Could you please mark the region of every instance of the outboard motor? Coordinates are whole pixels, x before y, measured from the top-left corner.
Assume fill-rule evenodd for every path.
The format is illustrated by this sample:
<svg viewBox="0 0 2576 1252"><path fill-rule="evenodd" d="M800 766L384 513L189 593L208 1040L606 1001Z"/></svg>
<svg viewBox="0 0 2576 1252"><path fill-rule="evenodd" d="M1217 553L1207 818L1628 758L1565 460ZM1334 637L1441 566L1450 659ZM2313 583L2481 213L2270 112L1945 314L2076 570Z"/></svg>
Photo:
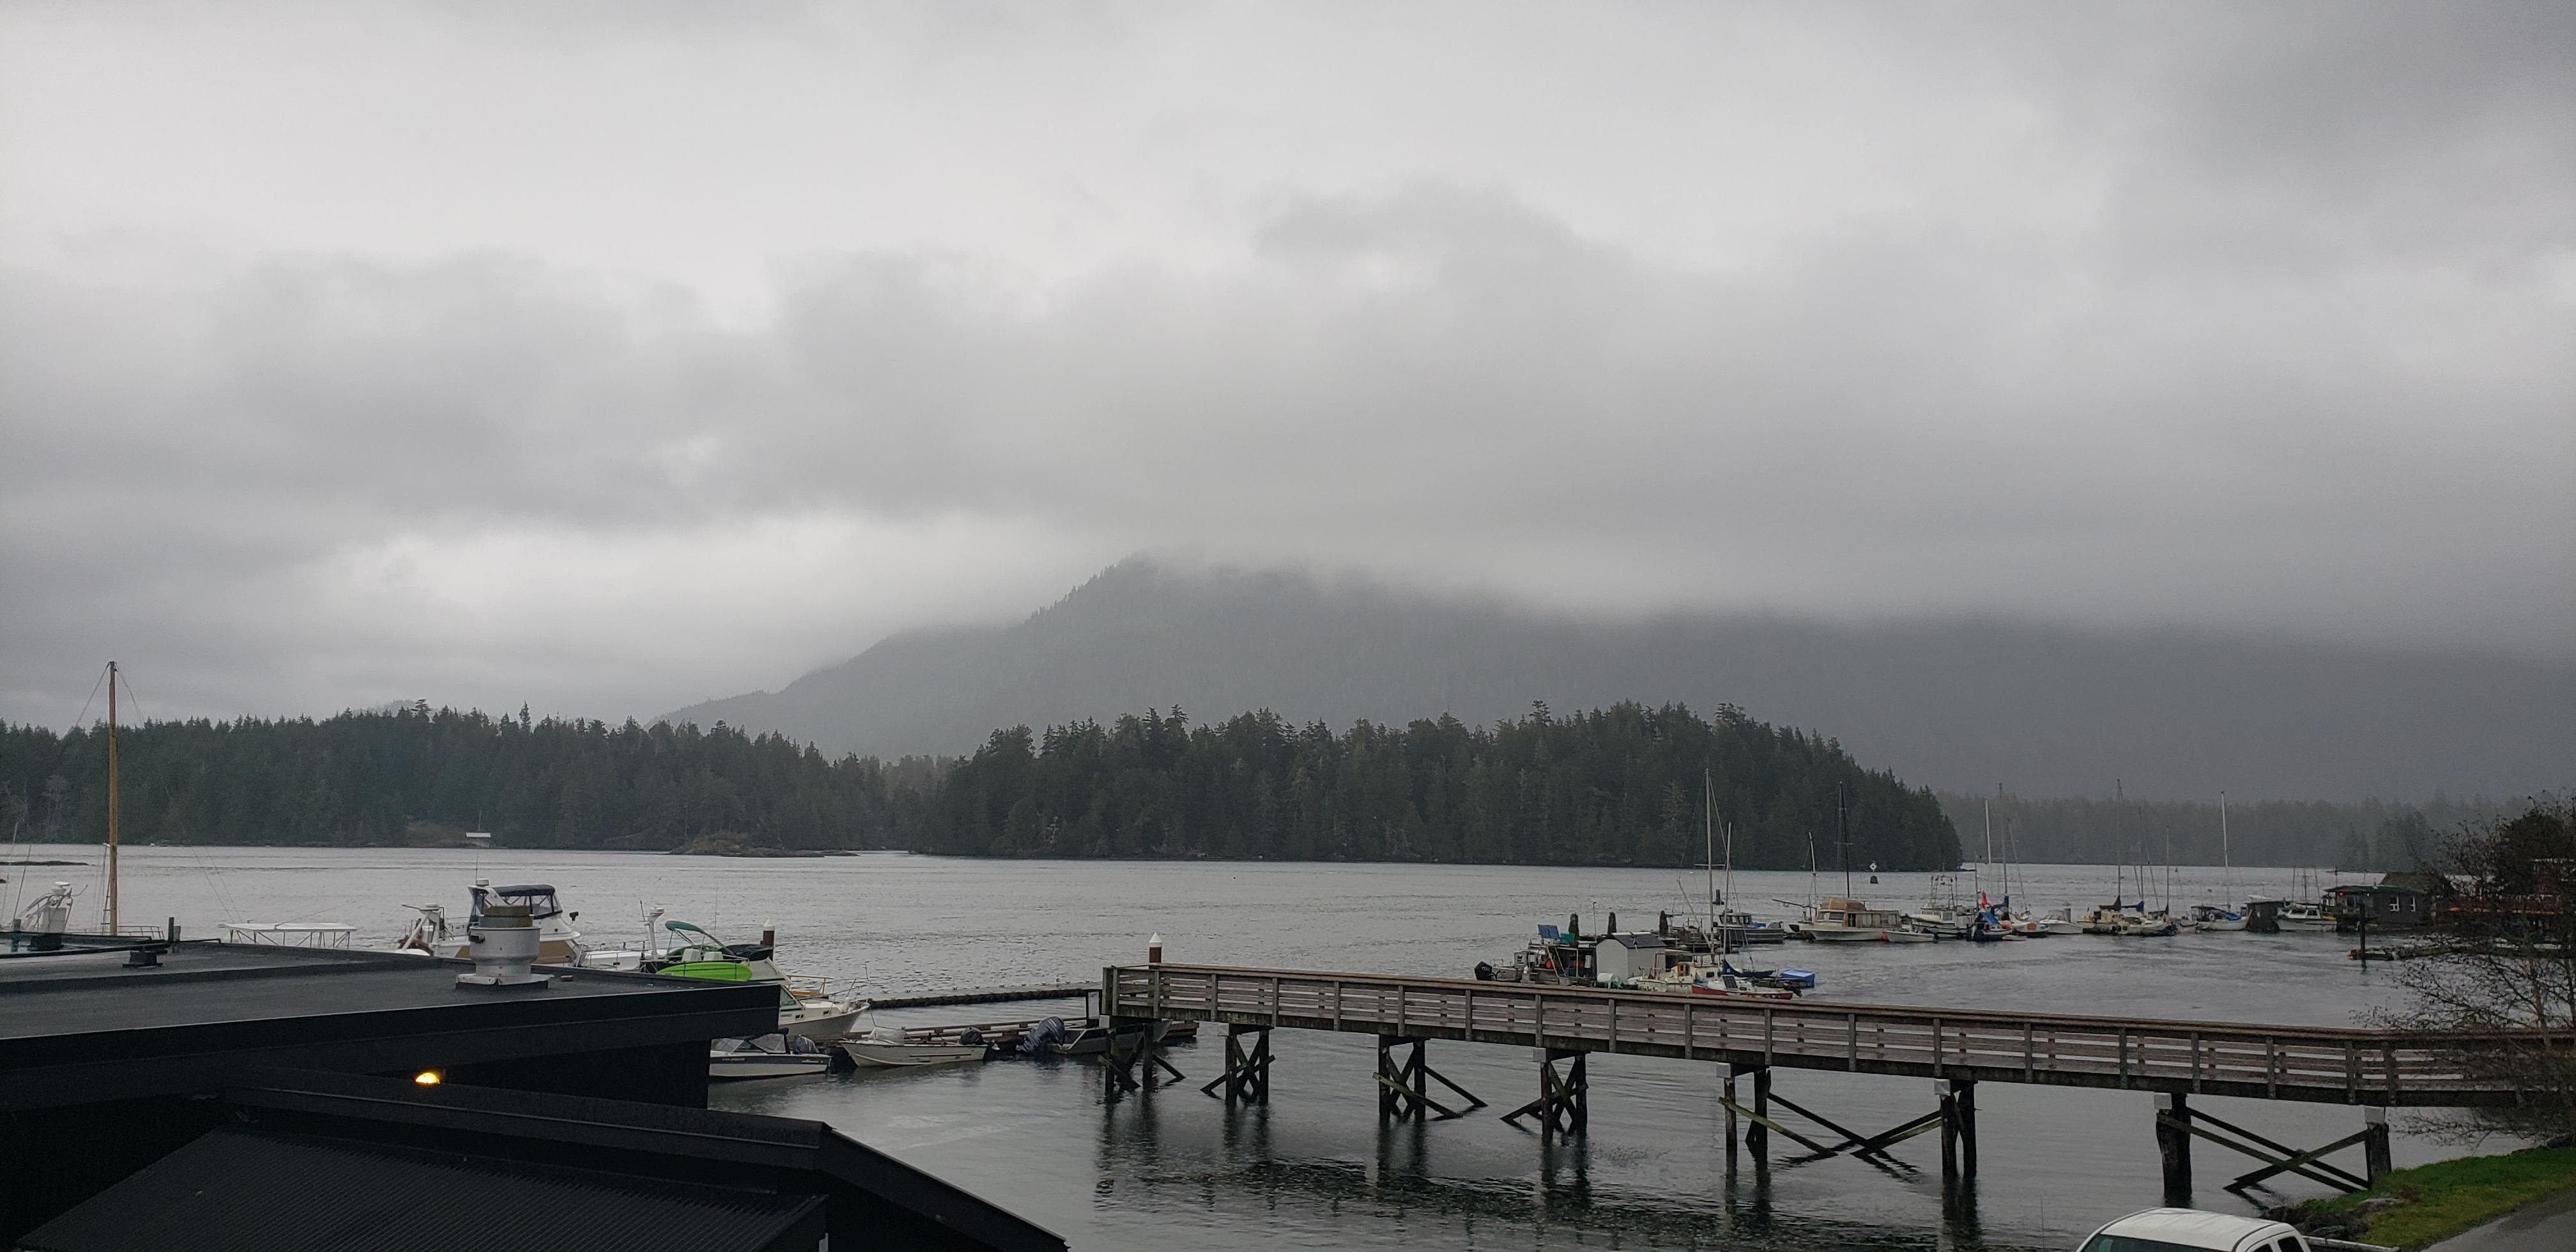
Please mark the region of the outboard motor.
<svg viewBox="0 0 2576 1252"><path fill-rule="evenodd" d="M1473 972L1476 980L1489 982L1496 980L1496 971L1490 963L1480 961L1475 966Z"/></svg>

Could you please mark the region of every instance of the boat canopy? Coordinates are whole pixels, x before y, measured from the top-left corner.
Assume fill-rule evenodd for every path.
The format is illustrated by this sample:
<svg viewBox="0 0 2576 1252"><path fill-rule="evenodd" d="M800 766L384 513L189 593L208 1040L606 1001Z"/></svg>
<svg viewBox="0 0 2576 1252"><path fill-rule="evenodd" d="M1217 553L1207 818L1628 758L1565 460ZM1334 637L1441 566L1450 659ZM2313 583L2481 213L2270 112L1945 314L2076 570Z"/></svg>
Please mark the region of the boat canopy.
<svg viewBox="0 0 2576 1252"><path fill-rule="evenodd" d="M476 886L472 888L474 914L479 917L486 911L487 902L526 904L533 921L561 914L554 887L542 883L511 886Z"/></svg>

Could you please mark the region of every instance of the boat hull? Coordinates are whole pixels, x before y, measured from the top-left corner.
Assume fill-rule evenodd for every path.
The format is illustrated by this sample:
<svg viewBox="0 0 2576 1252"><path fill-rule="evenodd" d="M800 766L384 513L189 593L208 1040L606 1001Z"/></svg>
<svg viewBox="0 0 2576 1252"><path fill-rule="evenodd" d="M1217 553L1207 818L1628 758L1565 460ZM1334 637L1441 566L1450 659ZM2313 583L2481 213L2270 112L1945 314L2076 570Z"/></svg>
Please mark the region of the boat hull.
<svg viewBox="0 0 2576 1252"><path fill-rule="evenodd" d="M984 1045L888 1043L871 1042L863 1040L845 1040L839 1046L841 1051L853 1064L863 1067L897 1068L975 1062L985 1059L989 1051Z"/></svg>
<svg viewBox="0 0 2576 1252"><path fill-rule="evenodd" d="M799 1006L796 1010L781 1011L780 1030L792 1037L800 1037L822 1041L833 1039L848 1033L851 1026L866 1006L862 1004L837 1003L828 1008Z"/></svg>
<svg viewBox="0 0 2576 1252"><path fill-rule="evenodd" d="M760 1053L713 1055L709 1061L709 1081L735 1081L800 1077L824 1073L829 1069L829 1057L825 1054L783 1054Z"/></svg>

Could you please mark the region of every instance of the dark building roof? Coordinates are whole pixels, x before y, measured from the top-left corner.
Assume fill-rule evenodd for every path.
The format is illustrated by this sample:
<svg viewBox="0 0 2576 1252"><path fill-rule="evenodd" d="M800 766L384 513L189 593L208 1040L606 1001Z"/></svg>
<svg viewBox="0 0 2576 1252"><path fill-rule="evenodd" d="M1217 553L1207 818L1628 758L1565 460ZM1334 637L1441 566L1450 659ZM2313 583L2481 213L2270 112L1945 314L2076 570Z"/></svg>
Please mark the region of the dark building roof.
<svg viewBox="0 0 2576 1252"><path fill-rule="evenodd" d="M21 1243L33 1252L130 1252L182 1248L219 1252L334 1252L355 1247L400 1252L448 1252L462 1248L520 1247L572 1252L777 1252L815 1248L826 1230L825 1197L700 1186L355 1141L227 1128L209 1133L32 1232Z"/></svg>
<svg viewBox="0 0 2576 1252"><path fill-rule="evenodd" d="M1064 1240L1000 1207L815 1121L597 1098L447 1085L421 1089L407 1082L354 1075L275 1071L251 1074L223 1093L230 1114L265 1131L367 1141L541 1164L575 1162L621 1175L745 1189L807 1192L828 1196L834 1249L1000 1249L1009 1252L1062 1252ZM550 1252L543 1244L485 1242L483 1248L521 1247Z"/></svg>
<svg viewBox="0 0 2576 1252"><path fill-rule="evenodd" d="M405 954L238 945L198 941L172 944L154 967L132 968L124 950L0 953L0 1111L214 1089L247 1064L381 1073L757 1034L775 1027L775 988L591 971L565 971L547 987L459 988L454 979L468 964Z"/></svg>

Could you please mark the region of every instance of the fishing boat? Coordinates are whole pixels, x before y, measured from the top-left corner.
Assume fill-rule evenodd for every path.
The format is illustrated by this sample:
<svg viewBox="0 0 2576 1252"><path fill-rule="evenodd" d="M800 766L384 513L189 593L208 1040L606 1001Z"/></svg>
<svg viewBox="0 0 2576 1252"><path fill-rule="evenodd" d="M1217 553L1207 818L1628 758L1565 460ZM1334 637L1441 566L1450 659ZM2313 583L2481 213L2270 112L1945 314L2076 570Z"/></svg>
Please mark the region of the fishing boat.
<svg viewBox="0 0 2576 1252"><path fill-rule="evenodd" d="M1910 928L1904 914L1892 909L1875 909L1862 901L1846 898L1828 898L1818 905L1814 919L1806 924L1806 928L1815 940L1826 942L1927 943L1935 941L1934 934Z"/></svg>
<svg viewBox="0 0 2576 1252"><path fill-rule="evenodd" d="M1688 991L1691 995L1771 1001L1795 1000L1799 993L1794 989L1782 986L1763 984L1743 975L1723 970L1703 972L1689 984Z"/></svg>
<svg viewBox="0 0 2576 1252"><path fill-rule="evenodd" d="M871 1068L896 1068L983 1061L989 1056L991 1049L979 1034L971 1040L948 1042L915 1039L899 1028L881 1025L864 1034L844 1038L838 1045L839 1051L854 1065Z"/></svg>
<svg viewBox="0 0 2576 1252"><path fill-rule="evenodd" d="M777 986L780 1000L779 1022L781 1031L791 1036L820 1040L839 1037L868 1005L866 1001L834 996L822 979L788 976L773 963L773 945L766 934L762 943L726 945L692 923L674 919L664 923L666 929L681 940L675 947L644 963L644 972L722 982L768 983Z"/></svg>
<svg viewBox="0 0 2576 1252"><path fill-rule="evenodd" d="M710 1041L709 1081L731 1081L811 1076L828 1072L831 1055L809 1039L773 1034L751 1039L725 1038Z"/></svg>

